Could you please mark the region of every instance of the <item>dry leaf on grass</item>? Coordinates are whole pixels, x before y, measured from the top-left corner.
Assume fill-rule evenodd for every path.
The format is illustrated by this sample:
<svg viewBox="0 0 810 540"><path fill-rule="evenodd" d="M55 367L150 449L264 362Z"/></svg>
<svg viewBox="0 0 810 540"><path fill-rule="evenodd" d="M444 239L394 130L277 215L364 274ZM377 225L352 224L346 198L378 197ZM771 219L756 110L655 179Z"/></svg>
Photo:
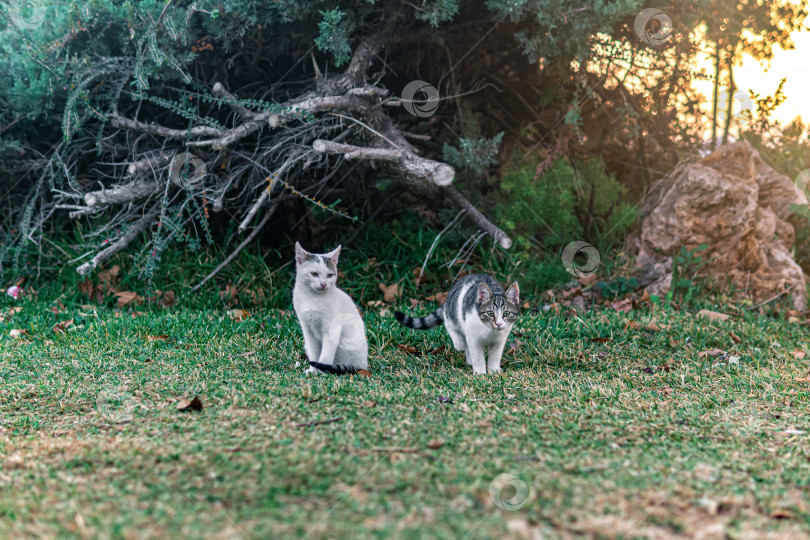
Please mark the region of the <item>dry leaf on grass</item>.
<svg viewBox="0 0 810 540"><path fill-rule="evenodd" d="M645 324L645 329L652 331L663 331L664 329L654 320L651 321L651 322L646 325Z"/></svg>
<svg viewBox="0 0 810 540"><path fill-rule="evenodd" d="M376 406L376 402L369 400L365 400L361 405L362 407L371 408L375 407Z"/></svg>
<svg viewBox="0 0 810 540"><path fill-rule="evenodd" d="M250 315L249 311L241 309L232 309L227 312L228 316L233 319L238 321L242 321L248 318Z"/></svg>
<svg viewBox="0 0 810 540"><path fill-rule="evenodd" d="M50 309L54 315L55 313L55 315L59 313L66 312L67 311L64 305L61 301L57 300L57 303L50 308Z"/></svg>
<svg viewBox="0 0 810 540"><path fill-rule="evenodd" d="M725 353L724 351L717 348L713 348L708 350L702 351L698 353L698 357L701 358L706 356L715 357L722 355L726 354Z"/></svg>
<svg viewBox="0 0 810 540"><path fill-rule="evenodd" d="M110 270L103 270L98 273L98 277L102 284L103 291L115 293L117 285L120 281L120 268L118 265L114 265Z"/></svg>
<svg viewBox="0 0 810 540"><path fill-rule="evenodd" d="M157 336L149 336L147 337L148 341L165 341L169 339L169 335L159 335Z"/></svg>
<svg viewBox="0 0 810 540"><path fill-rule="evenodd" d="M598 280L598 276L594 274L590 274L578 278L579 283L584 287L586 287L595 284Z"/></svg>
<svg viewBox="0 0 810 540"><path fill-rule="evenodd" d="M363 369L357 371L357 374L365 378L369 378L372 375L370 371Z"/></svg>
<svg viewBox="0 0 810 540"><path fill-rule="evenodd" d="M9 336L14 339L23 339L23 336L29 335L28 334L27 330L23 329L13 329L9 331Z"/></svg>
<svg viewBox="0 0 810 540"><path fill-rule="evenodd" d="M199 397L195 396L191 401L183 398L176 406L177 411L200 411L203 409L203 405Z"/></svg>
<svg viewBox="0 0 810 540"><path fill-rule="evenodd" d="M794 358L799 359L804 359L806 355L806 354L803 350L797 349L791 353Z"/></svg>
<svg viewBox="0 0 810 540"><path fill-rule="evenodd" d="M419 356L420 354L419 350L416 347L408 345L402 344L397 344L397 348L407 353L412 354Z"/></svg>
<svg viewBox="0 0 810 540"><path fill-rule="evenodd" d="M732 317L726 314L704 309L702 309L697 313L697 317L701 317L709 319L711 321L723 321L727 320Z"/></svg>
<svg viewBox="0 0 810 540"><path fill-rule="evenodd" d="M664 329L654 320L648 323L643 325L631 320L626 322L624 328L627 329L642 329L652 331L663 331Z"/></svg>
<svg viewBox="0 0 810 540"><path fill-rule="evenodd" d="M563 299L571 298L582 295L582 287L573 287L575 288L567 289L562 291L561 295Z"/></svg>
<svg viewBox="0 0 810 540"><path fill-rule="evenodd" d="M433 439L435 440L431 440L428 444L428 447L432 449L437 449L443 446L446 443L441 439Z"/></svg>
<svg viewBox="0 0 810 540"><path fill-rule="evenodd" d="M441 345L435 348L431 349L430 348L427 352L430 354L435 355L440 355L446 352L446 345Z"/></svg>
<svg viewBox="0 0 810 540"><path fill-rule="evenodd" d="M238 290L236 286L229 282L226 286L225 291L220 291L219 294L220 298L227 303L231 303L234 302L238 294Z"/></svg>
<svg viewBox="0 0 810 540"><path fill-rule="evenodd" d="M92 299L95 288L94 284L89 278L85 278L82 282L79 283L78 287L79 291L87 296L87 297Z"/></svg>
<svg viewBox="0 0 810 540"><path fill-rule="evenodd" d="M597 338L592 338L590 341L593 343L604 343L611 342L612 338L599 337Z"/></svg>
<svg viewBox="0 0 810 540"><path fill-rule="evenodd" d="M425 299L429 301L435 301L439 303L441 305L443 305L446 300L447 296L447 293L441 292L442 293L437 293L433 295L427 296Z"/></svg>
<svg viewBox="0 0 810 540"><path fill-rule="evenodd" d="M135 292L127 291L123 291L121 292L116 292L115 295L117 299L117 304L118 308L122 308L128 305L133 304L141 304L144 299Z"/></svg>
<svg viewBox="0 0 810 540"><path fill-rule="evenodd" d="M256 290L250 289L245 289L244 294L250 299L251 303L255 305L259 305L263 303L265 298L265 292L261 289Z"/></svg>
<svg viewBox="0 0 810 540"><path fill-rule="evenodd" d="M68 328L72 325L74 321L72 318L68 320L64 321L54 324L51 329L55 333L66 333Z"/></svg>
<svg viewBox="0 0 810 540"><path fill-rule="evenodd" d="M384 301L388 303L394 303L401 294L401 290L399 285L395 283L391 285L387 286L382 283L379 283L379 288L384 294Z"/></svg>
<svg viewBox="0 0 810 540"><path fill-rule="evenodd" d="M7 309L5 313L0 313L0 322L4 322L6 319L11 317L15 314L21 311L22 311L22 307L16 306L18 307L11 307Z"/></svg>
<svg viewBox="0 0 810 540"><path fill-rule="evenodd" d="M614 310L625 313L629 313L632 309L632 301L629 297L621 300L619 300L611 303L611 306Z"/></svg>
<svg viewBox="0 0 810 540"><path fill-rule="evenodd" d="M729 333L732 340L736 343L741 343L742 339L732 332Z"/></svg>
<svg viewBox="0 0 810 540"><path fill-rule="evenodd" d="M158 291L160 298L158 302L158 306L163 307L171 307L176 303L176 299L174 291L166 291L162 292L162 294Z"/></svg>

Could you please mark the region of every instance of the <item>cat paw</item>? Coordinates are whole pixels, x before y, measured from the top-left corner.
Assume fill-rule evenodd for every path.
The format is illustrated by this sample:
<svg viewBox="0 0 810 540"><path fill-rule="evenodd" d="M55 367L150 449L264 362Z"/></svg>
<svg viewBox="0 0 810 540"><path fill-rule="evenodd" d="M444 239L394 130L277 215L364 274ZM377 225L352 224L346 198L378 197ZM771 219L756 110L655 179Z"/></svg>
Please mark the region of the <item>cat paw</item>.
<svg viewBox="0 0 810 540"><path fill-rule="evenodd" d="M490 368L489 371L491 373L501 373L502 371L501 367L492 367L494 368Z"/></svg>
<svg viewBox="0 0 810 540"><path fill-rule="evenodd" d="M309 366L305 367L304 372L306 375L313 374L321 374L322 372L312 366Z"/></svg>

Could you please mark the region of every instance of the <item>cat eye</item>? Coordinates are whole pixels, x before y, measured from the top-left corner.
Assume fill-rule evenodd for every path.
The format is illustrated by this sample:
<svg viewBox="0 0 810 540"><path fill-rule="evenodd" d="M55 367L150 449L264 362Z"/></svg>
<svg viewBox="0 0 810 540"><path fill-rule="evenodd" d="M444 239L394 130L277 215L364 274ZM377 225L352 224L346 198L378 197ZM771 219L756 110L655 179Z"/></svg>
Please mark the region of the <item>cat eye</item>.
<svg viewBox="0 0 810 540"><path fill-rule="evenodd" d="M311 275L315 277L318 277L319 273L318 275L318 272L311 272Z"/></svg>
<svg viewBox="0 0 810 540"><path fill-rule="evenodd" d="M494 316L494 312L493 311L489 311L488 310L487 315L491 317Z"/></svg>
<svg viewBox="0 0 810 540"><path fill-rule="evenodd" d="M510 314L511 313L507 311L506 310L503 314L504 317L508 317Z"/></svg>
<svg viewBox="0 0 810 540"><path fill-rule="evenodd" d="M334 273L330 273L329 275L328 273L328 278L331 278L335 276L335 274Z"/></svg>

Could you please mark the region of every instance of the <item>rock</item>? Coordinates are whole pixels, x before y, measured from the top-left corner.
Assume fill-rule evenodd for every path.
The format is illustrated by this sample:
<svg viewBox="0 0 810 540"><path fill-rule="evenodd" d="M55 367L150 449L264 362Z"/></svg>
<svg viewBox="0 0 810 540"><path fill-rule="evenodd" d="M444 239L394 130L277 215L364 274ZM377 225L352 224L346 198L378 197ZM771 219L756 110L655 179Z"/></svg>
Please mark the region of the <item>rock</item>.
<svg viewBox="0 0 810 540"><path fill-rule="evenodd" d="M790 221L790 206L796 204L808 204L807 198L787 176L781 175L763 161L757 151L746 140L726 145L701 160L681 162L672 173L653 184L640 212L640 225L628 239L629 252L636 255L638 282L652 294L664 295L670 290L672 279L672 261L683 246L690 251L704 244L709 247L697 254L708 261L698 275L709 278L715 286L723 288L733 284L736 294L760 303L791 287L790 296L795 309L802 311L807 308L804 272L793 259L790 251L795 239L794 229Z"/></svg>

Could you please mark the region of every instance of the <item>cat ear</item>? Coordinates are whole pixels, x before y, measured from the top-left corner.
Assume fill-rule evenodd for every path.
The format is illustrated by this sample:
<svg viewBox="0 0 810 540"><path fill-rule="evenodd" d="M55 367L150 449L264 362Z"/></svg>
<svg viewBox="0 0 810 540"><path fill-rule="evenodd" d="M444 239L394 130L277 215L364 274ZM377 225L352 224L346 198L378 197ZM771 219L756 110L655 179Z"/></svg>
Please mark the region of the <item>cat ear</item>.
<svg viewBox="0 0 810 540"><path fill-rule="evenodd" d="M295 247L295 257L298 264L302 264L309 259L310 255L300 244L299 242L296 242Z"/></svg>
<svg viewBox="0 0 810 540"><path fill-rule="evenodd" d="M326 257L331 260L334 265L335 267L336 265L337 267L339 254L342 246L340 244L335 250L329 253L325 254Z"/></svg>
<svg viewBox="0 0 810 540"><path fill-rule="evenodd" d="M515 282L506 290L505 295L508 301L516 305L519 305L519 287L517 282Z"/></svg>
<svg viewBox="0 0 810 540"><path fill-rule="evenodd" d="M480 283L477 292L477 296L479 304L487 301L492 298L492 293L488 286L484 283Z"/></svg>

